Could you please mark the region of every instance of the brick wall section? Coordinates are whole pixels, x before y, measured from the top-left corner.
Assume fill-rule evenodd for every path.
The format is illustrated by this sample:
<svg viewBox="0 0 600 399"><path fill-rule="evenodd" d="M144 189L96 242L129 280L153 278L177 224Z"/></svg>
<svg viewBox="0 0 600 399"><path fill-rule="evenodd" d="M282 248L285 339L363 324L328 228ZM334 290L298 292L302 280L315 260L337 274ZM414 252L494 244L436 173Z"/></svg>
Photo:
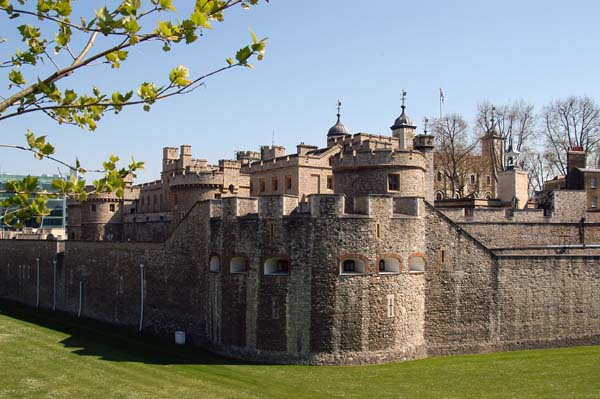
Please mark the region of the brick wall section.
<svg viewBox="0 0 600 399"><path fill-rule="evenodd" d="M493 321L497 298L497 268L494 255L482 245L462 230L460 226L453 224L440 213L429 206L427 220L427 257L429 261L427 265L425 299L425 337L429 354L439 354L479 351L493 336L496 327Z"/></svg>
<svg viewBox="0 0 600 399"><path fill-rule="evenodd" d="M252 360L289 363L334 364L378 363L444 353L476 352L567 343L597 343L600 332L598 305L599 258L587 256L505 256L497 258L464 229L427 205L422 216L392 214L393 196L374 196L365 203L363 214L343 214L344 197L339 195L314 195L304 209L284 216L287 198L265 197L261 201L265 209L254 199L234 198L197 203L164 243L65 242L64 255L57 255L56 241L0 240L0 297L36 305L36 257L40 258L40 305L49 309L53 299L53 259L57 258L57 309L74 314L79 310L79 281L83 281L82 316L136 328L139 324L141 275L139 263L145 264L144 331L173 340L174 330L185 330L190 342L226 355ZM264 276L264 262L271 257L285 257L291 262L288 276ZM340 275L341 260L354 258L366 264L365 274ZM378 273L378 260L383 257L400 259L400 273ZM230 260L235 257L246 258L248 269L242 273L230 273ZM425 272L410 272L411 261L422 257L425 261ZM220 272L209 272L210 255L217 255L221 262Z"/></svg>
<svg viewBox="0 0 600 399"><path fill-rule="evenodd" d="M546 257L515 257L507 256L499 258L498 291L498 322L497 339L507 347L540 346L547 346L572 343L589 344L600 342L600 304L597 295L600 290L600 256L563 256L550 259Z"/></svg>

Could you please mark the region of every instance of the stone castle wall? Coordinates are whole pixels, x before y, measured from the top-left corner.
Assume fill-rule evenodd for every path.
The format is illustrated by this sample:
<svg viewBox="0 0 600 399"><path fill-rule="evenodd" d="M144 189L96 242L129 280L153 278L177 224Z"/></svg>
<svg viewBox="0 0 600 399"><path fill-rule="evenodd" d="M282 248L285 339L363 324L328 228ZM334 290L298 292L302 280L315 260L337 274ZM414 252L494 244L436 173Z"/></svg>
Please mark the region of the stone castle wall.
<svg viewBox="0 0 600 399"><path fill-rule="evenodd" d="M597 343L600 332L598 302L594 297L600 276L597 257L581 256L496 256L458 225L430 206L422 207L421 217L394 213L394 197L384 195L362 200L361 214L344 214L345 198L339 195L313 195L306 207L296 208L298 198L282 196L213 200L196 204L165 243L68 242L0 240L0 297L35 305L37 298L37 257L40 261L40 307L52 308L56 296L56 310L88 317L138 329L142 312L142 284L143 288L143 331L171 339L175 330L185 330L190 342L230 356L272 362L326 364L374 363L448 353L478 352L509 348L544 346L560 343ZM269 275L266 267L271 259L289 260L289 274ZM348 258L364 263L364 273L340 275L341 263ZM378 266L381 259L398 266L398 271L380 272ZM542 322L554 322L558 325L538 328ZM54 259L56 263L56 291L54 287Z"/></svg>

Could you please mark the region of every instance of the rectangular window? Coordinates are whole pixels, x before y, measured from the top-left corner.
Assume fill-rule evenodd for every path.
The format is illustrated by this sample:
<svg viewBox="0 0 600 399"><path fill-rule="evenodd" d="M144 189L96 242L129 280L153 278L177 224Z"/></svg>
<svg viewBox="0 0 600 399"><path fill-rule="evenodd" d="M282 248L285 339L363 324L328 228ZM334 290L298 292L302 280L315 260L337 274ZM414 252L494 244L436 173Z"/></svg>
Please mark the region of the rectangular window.
<svg viewBox="0 0 600 399"><path fill-rule="evenodd" d="M391 174L389 175L388 176L388 191L398 191L399 189L399 175L395 174Z"/></svg>
<svg viewBox="0 0 600 399"><path fill-rule="evenodd" d="M597 208L598 206L598 198L595 196L594 195L591 199L591 208Z"/></svg>
<svg viewBox="0 0 600 399"><path fill-rule="evenodd" d="M271 182L272 192L276 192L278 189L278 178L275 176L273 176L271 180Z"/></svg>
<svg viewBox="0 0 600 399"><path fill-rule="evenodd" d="M487 175L489 176L486 176L486 184L489 185L491 184L491 176Z"/></svg>
<svg viewBox="0 0 600 399"><path fill-rule="evenodd" d="M265 179L259 179L259 191L260 193L264 193L266 189Z"/></svg>
<svg viewBox="0 0 600 399"><path fill-rule="evenodd" d="M327 177L327 189L332 190L333 190L333 176L329 175Z"/></svg>
<svg viewBox="0 0 600 399"><path fill-rule="evenodd" d="M291 190L292 188L292 180L291 176L286 176L285 178L286 190Z"/></svg>
<svg viewBox="0 0 600 399"><path fill-rule="evenodd" d="M387 296L387 315L389 318L393 318L395 316L394 303L394 295L392 294L388 295Z"/></svg>
<svg viewBox="0 0 600 399"><path fill-rule="evenodd" d="M597 178L595 177L591 177L590 182L590 188L594 188L593 189L597 188Z"/></svg>
<svg viewBox="0 0 600 399"><path fill-rule="evenodd" d="M115 212L115 204L109 204L109 211L111 212Z"/></svg>
<svg viewBox="0 0 600 399"><path fill-rule="evenodd" d="M96 212L96 204L91 204L91 212Z"/></svg>

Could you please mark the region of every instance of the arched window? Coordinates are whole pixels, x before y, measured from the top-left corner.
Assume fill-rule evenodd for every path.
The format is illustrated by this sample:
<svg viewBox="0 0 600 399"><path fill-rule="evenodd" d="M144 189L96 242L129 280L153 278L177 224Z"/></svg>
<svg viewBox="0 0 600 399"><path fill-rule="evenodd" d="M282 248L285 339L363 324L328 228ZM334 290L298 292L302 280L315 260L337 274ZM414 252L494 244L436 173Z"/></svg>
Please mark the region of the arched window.
<svg viewBox="0 0 600 399"><path fill-rule="evenodd" d="M473 175L470 175L470 184L475 184L476 180L476 179L475 175L471 174Z"/></svg>
<svg viewBox="0 0 600 399"><path fill-rule="evenodd" d="M441 200L443 199L443 195L442 192L437 192L436 195L436 200Z"/></svg>
<svg viewBox="0 0 600 399"><path fill-rule="evenodd" d="M217 255L212 255L210 258L209 262L210 272L211 272L215 273L220 272L220 257Z"/></svg>
<svg viewBox="0 0 600 399"><path fill-rule="evenodd" d="M233 257L230 262L230 273L245 273L247 270L247 263L245 258L240 256L236 257Z"/></svg>
<svg viewBox="0 0 600 399"><path fill-rule="evenodd" d="M364 274L366 270L366 265L365 261L357 257L355 258L348 258L341 261L339 266L341 275L351 275Z"/></svg>
<svg viewBox="0 0 600 399"><path fill-rule="evenodd" d="M401 261L399 258L390 256L384 256L379 260L378 267L379 273L388 274L396 274L400 273L401 267Z"/></svg>
<svg viewBox="0 0 600 399"><path fill-rule="evenodd" d="M412 272L424 272L425 270L425 263L426 265L425 259L421 256L411 256L408 261L409 267L409 271Z"/></svg>
<svg viewBox="0 0 600 399"><path fill-rule="evenodd" d="M290 263L288 259L281 257L273 257L266 260L264 264L264 275L289 275Z"/></svg>
<svg viewBox="0 0 600 399"><path fill-rule="evenodd" d="M437 181L442 181L443 176L442 173L443 172L438 171L437 174Z"/></svg>

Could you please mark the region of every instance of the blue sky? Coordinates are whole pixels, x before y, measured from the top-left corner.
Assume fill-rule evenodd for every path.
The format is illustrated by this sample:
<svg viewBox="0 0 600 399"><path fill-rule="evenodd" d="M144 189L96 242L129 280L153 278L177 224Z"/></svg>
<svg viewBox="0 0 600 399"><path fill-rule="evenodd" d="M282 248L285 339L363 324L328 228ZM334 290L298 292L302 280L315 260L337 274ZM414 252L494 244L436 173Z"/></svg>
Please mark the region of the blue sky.
<svg viewBox="0 0 600 399"><path fill-rule="evenodd" d="M183 46L164 54L158 45L133 51L128 62L118 71L102 66L70 77L62 87L89 87L93 82L106 91L136 87L144 80L164 81L170 69L180 64L186 65L194 75L204 73L225 64L225 59L249 41L248 28L269 39L265 60L255 63L256 69L237 69L212 78L194 93L157 104L147 113L138 108L127 109L119 115L108 114L93 133L58 125L41 115L16 118L2 122L2 143L22 144L25 128L31 128L38 134L46 134L57 147L57 156L68 161L78 156L84 166L96 167L113 152L125 160L131 156L146 162L146 170L140 174L138 182L159 179L162 147L192 144L194 157L216 162L220 159L234 157L235 150L257 150L260 145L271 143L274 131L275 142L293 152L299 142L325 146L327 129L335 123L335 104L338 97L343 102L342 119L351 132L390 134L389 128L400 112L400 95L402 88L408 92L407 111L421 130L423 116L436 116L439 112L439 88L443 88L446 97L445 111L462 113L469 121L473 121L478 103L485 100L501 105L520 99L535 104L537 111L550 101L572 95L586 95L598 101L600 60L597 19L600 14L600 1L435 1L273 0L247 11L236 9L226 15L226 20L191 46ZM0 149L0 171L11 173L56 173L56 165L47 161L35 161L29 154ZM0 48L3 54L18 45L5 25L0 34L10 40Z"/></svg>

